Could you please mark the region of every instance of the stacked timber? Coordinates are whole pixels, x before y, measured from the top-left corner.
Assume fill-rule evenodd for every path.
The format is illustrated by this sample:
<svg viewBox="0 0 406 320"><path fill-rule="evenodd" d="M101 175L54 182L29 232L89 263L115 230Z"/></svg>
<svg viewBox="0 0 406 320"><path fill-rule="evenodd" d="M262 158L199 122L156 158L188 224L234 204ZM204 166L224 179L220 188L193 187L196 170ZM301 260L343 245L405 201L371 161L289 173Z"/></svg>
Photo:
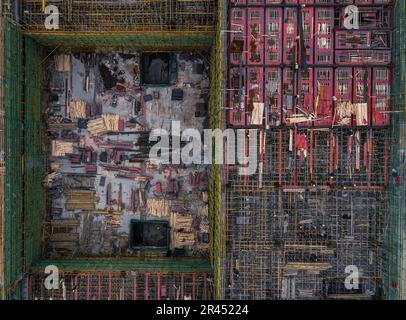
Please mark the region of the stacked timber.
<svg viewBox="0 0 406 320"><path fill-rule="evenodd" d="M193 231L193 216L189 215L179 214L177 213L173 215L171 224L173 229L175 230L173 234L174 247L176 248L191 247L195 245L196 241L195 233Z"/></svg>
<svg viewBox="0 0 406 320"><path fill-rule="evenodd" d="M119 116L115 114L103 114L101 118L94 119L89 121L88 124L88 128L89 132L93 135L101 134L102 133L111 131L112 132L119 131Z"/></svg>
<svg viewBox="0 0 406 320"><path fill-rule="evenodd" d="M177 230L182 230L180 229L187 230L192 230L193 218L191 215L188 215L176 214L174 215L173 224L173 228Z"/></svg>
<svg viewBox="0 0 406 320"><path fill-rule="evenodd" d="M75 231L80 225L80 221L76 219L54 219L50 221L51 227L51 232L48 243L49 246L54 252L58 253L63 254L63 252L71 252L75 250L78 246L79 240L79 234Z"/></svg>
<svg viewBox="0 0 406 320"><path fill-rule="evenodd" d="M169 217L171 213L171 201L163 199L147 199L147 213L154 216L161 217Z"/></svg>
<svg viewBox="0 0 406 320"><path fill-rule="evenodd" d="M59 140L53 140L52 143L52 156L55 157L63 157L67 154L72 154L73 152L73 143Z"/></svg>
<svg viewBox="0 0 406 320"><path fill-rule="evenodd" d="M86 101L79 100L77 101L71 101L70 103L69 110L70 118L73 119L86 119L88 116L90 112L90 109Z"/></svg>
<svg viewBox="0 0 406 320"><path fill-rule="evenodd" d="M93 210L95 207L95 191L91 190L86 190L72 189L74 190L69 190L65 195L67 200L66 203L66 209L69 210Z"/></svg>
<svg viewBox="0 0 406 320"><path fill-rule="evenodd" d="M288 263L285 265L285 269L288 270L292 270L311 271L323 271L332 268L332 265L328 263L309 263L291 262L293 263Z"/></svg>
<svg viewBox="0 0 406 320"><path fill-rule="evenodd" d="M178 248L187 247L192 247L195 243L195 234L192 232L179 232L175 231L174 234L174 247Z"/></svg>
<svg viewBox="0 0 406 320"><path fill-rule="evenodd" d="M61 54L56 56L55 57L55 70L61 72L67 72L71 70L71 68L70 55L66 54Z"/></svg>

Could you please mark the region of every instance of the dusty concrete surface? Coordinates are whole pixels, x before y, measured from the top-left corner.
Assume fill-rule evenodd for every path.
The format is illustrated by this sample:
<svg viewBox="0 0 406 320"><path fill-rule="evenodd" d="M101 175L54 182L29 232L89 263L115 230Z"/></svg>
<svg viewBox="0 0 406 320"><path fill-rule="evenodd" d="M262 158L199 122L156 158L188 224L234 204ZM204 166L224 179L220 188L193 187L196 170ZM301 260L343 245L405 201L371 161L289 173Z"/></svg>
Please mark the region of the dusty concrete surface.
<svg viewBox="0 0 406 320"><path fill-rule="evenodd" d="M70 53L58 54L50 58L47 95L47 121L50 152L49 162L48 193L50 208L47 219L46 252L48 257L69 256L107 256L160 255L207 256L209 232L208 209L208 193L209 167L202 165L168 165L150 161L149 152L151 145L149 138L150 131L157 128L171 129L171 120L179 120L181 129L190 128L201 130L207 126L207 109L209 85L209 71L207 56L173 52L168 68L170 83L157 86L141 84L140 52L111 52L104 51L96 53ZM168 248L134 247L129 246L131 220L165 220L170 222L170 239ZM172 89L183 89L183 97L179 100L172 100Z"/></svg>

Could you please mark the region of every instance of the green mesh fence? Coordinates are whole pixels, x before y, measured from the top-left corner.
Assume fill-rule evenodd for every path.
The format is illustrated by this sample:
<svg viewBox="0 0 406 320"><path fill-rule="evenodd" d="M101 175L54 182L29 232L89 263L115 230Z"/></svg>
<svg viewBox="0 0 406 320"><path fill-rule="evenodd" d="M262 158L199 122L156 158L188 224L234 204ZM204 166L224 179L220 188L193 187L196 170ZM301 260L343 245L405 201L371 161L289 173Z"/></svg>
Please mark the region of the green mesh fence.
<svg viewBox="0 0 406 320"><path fill-rule="evenodd" d="M64 47L75 49L85 49L89 50L93 48L102 47L131 47L155 51L165 50L196 49L206 48L211 46L213 39L213 34L204 32L158 32L124 33L73 33L57 33L53 34L39 33L30 33L30 36L36 40L42 45L52 47Z"/></svg>
<svg viewBox="0 0 406 320"><path fill-rule="evenodd" d="M43 106L42 86L44 78L44 68L43 63L45 55L44 50L36 41L26 36L25 41L25 93L24 116L24 138L25 142L24 146L24 218L25 222L24 227L24 264L26 269L41 256L42 228L45 210L46 210L45 199L43 188L45 165L44 135L45 135L42 118Z"/></svg>
<svg viewBox="0 0 406 320"><path fill-rule="evenodd" d="M385 298L392 300L401 298L402 287L403 245L403 232L405 208L404 158L404 122L405 100L406 45L406 1L396 1L394 11L395 17L393 21L395 25L394 34L393 68L393 81L392 110L396 112L392 114L392 142L390 174L392 178L390 182L389 192L390 194L386 237L385 248L384 277L385 275ZM395 179L400 176L400 184Z"/></svg>
<svg viewBox="0 0 406 320"><path fill-rule="evenodd" d="M73 270L157 270L187 272L211 272L214 268L215 276L216 296L220 296L220 267L221 249L220 236L221 232L220 211L221 188L219 167L214 167L211 178L210 193L211 241L210 261L198 260L184 260L170 259L158 261L140 261L85 259L57 261L41 261L42 231L46 209L46 195L44 190L45 154L45 132L43 126L43 90L46 54L51 50L62 48L79 49L93 49L97 47L130 47L158 51L212 48L211 124L213 128L220 127L221 117L221 33L219 27L217 33L205 32L185 32L94 34L96 33L36 34L32 33L23 39L22 33L11 22L5 22L4 27L4 78L1 85L4 90L5 137L4 210L3 218L4 232L4 281L2 288L2 299L20 296L21 289L17 284L24 272L30 269L40 269L49 264L58 263L62 269ZM221 18L221 9L218 14Z"/></svg>
<svg viewBox="0 0 406 320"><path fill-rule="evenodd" d="M49 265L55 265L61 270L68 270L85 271L100 270L107 271L105 270L120 271L144 271L189 272L211 272L211 267L208 261L187 259L183 260L179 259L144 260L135 259L62 259L58 260L49 260L41 261L32 265L31 269L44 271L45 267Z"/></svg>
<svg viewBox="0 0 406 320"><path fill-rule="evenodd" d="M4 67L4 77L1 84L4 94L4 134L4 157L5 167L4 190L3 232L4 272L4 276L2 292L2 297L6 298L10 296L13 285L20 277L23 271L23 251L22 244L23 234L22 230L23 220L23 197L22 193L23 181L22 149L23 145L21 124L22 120L22 87L23 83L22 78L22 36L15 26L6 20L4 27Z"/></svg>
<svg viewBox="0 0 406 320"><path fill-rule="evenodd" d="M211 240L210 245L211 249L210 254L210 259L214 272L214 281L216 298L221 299L221 236L222 232L221 217L221 170L219 165L213 165L211 173L210 184L210 220ZM222 96L221 92L222 78L222 36L221 32L222 10L221 0L218 3L217 31L212 49L211 78L210 105L210 125L212 129L221 128L221 100Z"/></svg>

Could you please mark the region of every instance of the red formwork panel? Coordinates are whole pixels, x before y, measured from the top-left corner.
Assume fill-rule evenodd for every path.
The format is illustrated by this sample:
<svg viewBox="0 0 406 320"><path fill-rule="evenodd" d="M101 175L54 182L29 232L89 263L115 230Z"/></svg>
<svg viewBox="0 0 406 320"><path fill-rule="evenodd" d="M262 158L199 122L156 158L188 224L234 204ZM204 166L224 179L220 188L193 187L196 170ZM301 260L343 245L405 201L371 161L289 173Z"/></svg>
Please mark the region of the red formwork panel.
<svg viewBox="0 0 406 320"><path fill-rule="evenodd" d="M284 30L284 43L283 41L284 46L283 51L283 60L285 64L292 64L295 60L295 54L296 38L298 34L297 25L297 9L292 7L287 7L284 11L284 22L283 26Z"/></svg>
<svg viewBox="0 0 406 320"><path fill-rule="evenodd" d="M354 0L336 0L334 1L338 4L354 4ZM325 0L323 1L318 1L321 2L332 2L329 0Z"/></svg>
<svg viewBox="0 0 406 320"><path fill-rule="evenodd" d="M372 124L376 126L384 126L389 124L389 115L388 111L390 110L390 72L388 68L372 68L373 75L372 98Z"/></svg>
<svg viewBox="0 0 406 320"><path fill-rule="evenodd" d="M313 4L315 1L316 0L299 0L299 4ZM317 3L317 0L316 1Z"/></svg>
<svg viewBox="0 0 406 320"><path fill-rule="evenodd" d="M312 64L314 63L313 59L314 53L314 8L312 7L306 7L301 9L302 17L303 30L303 34L306 58L307 63ZM313 3L311 2L305 2L308 3Z"/></svg>
<svg viewBox="0 0 406 320"><path fill-rule="evenodd" d="M313 69L308 67L307 72L303 71L299 73L299 85L298 92L299 100L296 105L295 114L299 115L303 115L307 117L307 118L311 118L311 114L313 114L314 110L314 98L313 93L314 95L313 84ZM304 126L302 125L308 126L312 124L309 120L305 122L300 122L296 124L299 126Z"/></svg>
<svg viewBox="0 0 406 320"><path fill-rule="evenodd" d="M352 110L353 82L353 72L352 68L337 68L335 71L335 86L334 90L335 104L334 102L335 107L334 124L337 125L348 126L352 124Z"/></svg>
<svg viewBox="0 0 406 320"><path fill-rule="evenodd" d="M230 32L230 50L230 58L229 60L230 64L235 64L246 63L247 40L246 35L246 12L244 8L232 8L230 11Z"/></svg>
<svg viewBox="0 0 406 320"><path fill-rule="evenodd" d="M263 72L264 71L262 67L251 67L247 69L247 96L246 119L246 124L251 126L251 114L254 107L254 103L261 103L264 101L263 86L264 83Z"/></svg>
<svg viewBox="0 0 406 320"><path fill-rule="evenodd" d="M230 0L231 4L234 5L243 5L247 4L247 1L249 0Z"/></svg>
<svg viewBox="0 0 406 320"><path fill-rule="evenodd" d="M355 5L360 4L364 5L367 4L373 4L374 2L374 0L355 0L354 4L357 4Z"/></svg>
<svg viewBox="0 0 406 320"><path fill-rule="evenodd" d="M285 0L285 4L298 4L298 0Z"/></svg>
<svg viewBox="0 0 406 320"><path fill-rule="evenodd" d="M282 53L284 45L282 41L282 24L283 12L282 8L268 8L266 9L265 44L265 52L266 50L265 59L265 64L270 65L278 65L282 63Z"/></svg>
<svg viewBox="0 0 406 320"><path fill-rule="evenodd" d="M341 65L386 65L390 64L391 60L391 50L337 50L335 54L336 60L336 64Z"/></svg>
<svg viewBox="0 0 406 320"><path fill-rule="evenodd" d="M235 126L245 126L245 113L246 103L245 82L246 80L245 69L243 68L234 67L229 69L229 92L228 96L229 102L229 121L230 125Z"/></svg>
<svg viewBox="0 0 406 320"><path fill-rule="evenodd" d="M264 62L263 55L264 35L263 33L265 21L264 16L264 8L252 8L252 7L247 10L248 16L248 32L247 36L248 56L248 64L263 64Z"/></svg>
<svg viewBox="0 0 406 320"><path fill-rule="evenodd" d="M333 107L334 77L334 73L333 68L315 68L314 75L315 80L314 83L314 90L315 106L314 106L316 118L314 122L314 126L331 126L333 121Z"/></svg>
<svg viewBox="0 0 406 320"><path fill-rule="evenodd" d="M374 3L377 4L389 4L394 1L392 0L374 0Z"/></svg>
<svg viewBox="0 0 406 320"><path fill-rule="evenodd" d="M248 5L264 5L264 2L266 1L262 0L246 0Z"/></svg>
<svg viewBox="0 0 406 320"><path fill-rule="evenodd" d="M283 0L266 0L266 4L281 4Z"/></svg>
<svg viewBox="0 0 406 320"><path fill-rule="evenodd" d="M335 32L335 48L340 50L343 49L375 49L373 50L382 49L389 49L391 45L391 40L390 31L380 30L369 31L365 30L340 30Z"/></svg>
<svg viewBox="0 0 406 320"><path fill-rule="evenodd" d="M296 87L296 83L295 76L293 68L289 67L284 67L282 75L282 102L283 124L291 124L286 120L294 114L295 114L296 106L295 92Z"/></svg>
<svg viewBox="0 0 406 320"><path fill-rule="evenodd" d="M322 64L322 65L334 63L334 47L333 49L334 36L333 32L334 26L334 8L325 7L321 7L315 9L315 35L314 39L315 43L315 64Z"/></svg>
<svg viewBox="0 0 406 320"><path fill-rule="evenodd" d="M391 9L387 7L383 6L369 7L364 7L358 6L359 24L359 29L364 29L369 30L367 29L389 28L390 26L391 13ZM345 8L346 7L342 7L340 13L340 20L339 18L341 28L345 28L344 26Z"/></svg>
<svg viewBox="0 0 406 320"><path fill-rule="evenodd" d="M266 122L266 127L273 126L278 126L281 124L282 96L282 69L275 67L269 67L265 69L265 98L264 102L265 106Z"/></svg>
<svg viewBox="0 0 406 320"><path fill-rule="evenodd" d="M371 76L371 69L366 67L355 67L353 73L353 87L354 121L353 125L360 126L368 125L372 122L370 122L371 94L371 83L372 85ZM359 104L367 104L363 114L365 115L362 118L356 114L362 114L356 112L360 108Z"/></svg>

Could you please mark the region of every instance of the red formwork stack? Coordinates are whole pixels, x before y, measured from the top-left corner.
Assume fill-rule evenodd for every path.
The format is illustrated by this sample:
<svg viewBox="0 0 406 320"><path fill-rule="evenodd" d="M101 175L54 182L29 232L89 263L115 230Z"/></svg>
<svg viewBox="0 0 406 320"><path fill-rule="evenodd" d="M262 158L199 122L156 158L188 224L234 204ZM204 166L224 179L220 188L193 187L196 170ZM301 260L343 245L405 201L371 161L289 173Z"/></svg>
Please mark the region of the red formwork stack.
<svg viewBox="0 0 406 320"><path fill-rule="evenodd" d="M375 259L381 254L375 240L382 236L381 219L385 213L387 188L392 178L389 174L389 145L391 66L391 28L392 0L229 0L229 34L228 126L232 128L258 129L257 144L258 169L255 174L245 175L235 166L227 166L227 224L230 258L225 268L239 271L238 276L233 273L227 274L227 298L312 299L343 297L348 293L342 287L345 266L352 261L362 270L363 278L359 294L367 298L378 291L380 273ZM244 149L246 157L252 142L247 138ZM255 256L248 258L243 255L247 252L256 252ZM352 14L358 14L358 23L350 18ZM354 219L363 220L357 226L354 230ZM316 269L324 263L325 270ZM372 210L362 205L370 203Z"/></svg>

